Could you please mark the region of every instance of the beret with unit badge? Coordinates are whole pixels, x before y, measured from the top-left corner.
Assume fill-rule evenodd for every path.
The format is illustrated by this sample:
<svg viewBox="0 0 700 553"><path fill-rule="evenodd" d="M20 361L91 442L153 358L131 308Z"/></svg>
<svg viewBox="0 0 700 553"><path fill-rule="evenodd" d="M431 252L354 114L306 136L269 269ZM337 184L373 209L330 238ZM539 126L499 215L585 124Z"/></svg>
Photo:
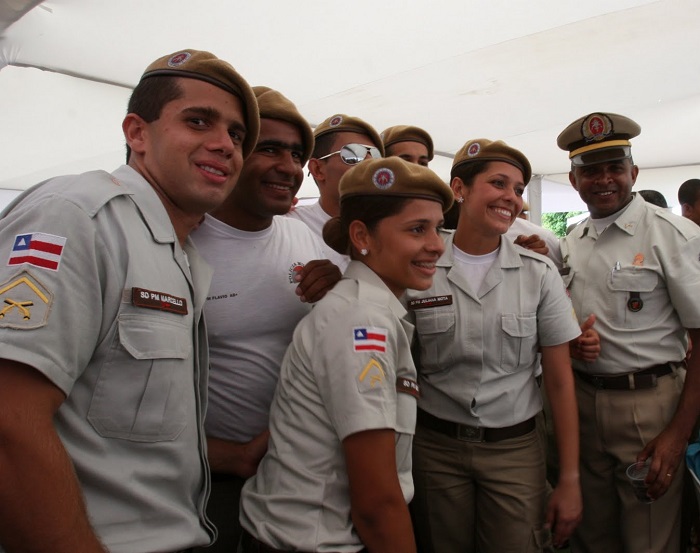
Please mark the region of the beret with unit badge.
<svg viewBox="0 0 700 553"><path fill-rule="evenodd" d="M569 125L560 133L557 139L557 145L563 150L569 151L569 157L573 166L576 167L617 160L631 158L631 144L629 140L639 135L642 128L635 122L629 118L618 114L598 112L580 118Z"/></svg>
<svg viewBox="0 0 700 553"><path fill-rule="evenodd" d="M526 156L518 150L509 146L503 141L493 141L486 139L480 138L468 141L455 155L452 166L451 177L455 178L455 169L466 164L481 161L500 161L508 163L519 169L523 174L523 180L525 184L529 184L532 174L531 166Z"/></svg>
<svg viewBox="0 0 700 553"><path fill-rule="evenodd" d="M296 107L292 102L279 92L268 87L262 86L254 86L253 90L258 102L260 117L268 119L276 119L289 123L298 128L301 134L304 148L303 153L302 164L306 163L310 157L314 146L314 138L312 130L308 122L300 113Z"/></svg>
<svg viewBox="0 0 700 553"><path fill-rule="evenodd" d="M404 125L398 125L387 128L380 134L385 149L396 143L411 141L420 143L426 146L428 150L428 160L431 161L434 156L434 151L432 139L428 132L416 126Z"/></svg>
<svg viewBox="0 0 700 553"><path fill-rule="evenodd" d="M171 76L196 79L212 84L232 94L241 100L246 124L246 135L242 145L243 157L247 157L253 150L258 140L259 128L259 118L257 102L252 89L248 84L229 63L218 58L209 52L189 49L181 51L161 57L149 65L141 77L141 81L147 78L162 76Z"/></svg>
<svg viewBox="0 0 700 553"><path fill-rule="evenodd" d="M345 200L352 197L363 197L370 203L373 197L388 197L426 199L442 203L443 212L448 210L452 205L454 198L451 188L433 171L426 167L408 162L398 157L376 159L367 159L354 166L342 176L339 186L341 209ZM325 242L336 251L342 254L347 254L349 250L349 238L346 230L341 227L340 217L332 217L323 228L323 237Z"/></svg>
<svg viewBox="0 0 700 553"><path fill-rule="evenodd" d="M352 132L367 135L373 143L380 151L383 157L385 155L384 146L380 137L376 130L370 125L362 119L342 114L336 114L326 119L315 128L313 136L317 139L322 136L332 133L339 132Z"/></svg>

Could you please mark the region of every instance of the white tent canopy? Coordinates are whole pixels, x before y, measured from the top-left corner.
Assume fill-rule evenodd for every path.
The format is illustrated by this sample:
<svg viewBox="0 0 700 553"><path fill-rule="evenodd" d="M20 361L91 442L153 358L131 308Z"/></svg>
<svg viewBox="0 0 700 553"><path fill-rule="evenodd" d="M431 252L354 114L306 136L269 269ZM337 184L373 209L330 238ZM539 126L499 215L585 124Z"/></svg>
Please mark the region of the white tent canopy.
<svg viewBox="0 0 700 553"><path fill-rule="evenodd" d="M555 143L557 134L572 120L595 110L622 113L641 123L643 133L633 141L635 160L642 170L636 188L659 189L673 206L680 182L700 175L700 72L695 61L700 50L700 3L695 0L542 0L524 3L501 0L355 0L347 4L322 0L270 0L263 2L156 0L58 0L54 1L0 0L0 99L5 110L0 133L0 201L49 176L100 168L111 170L124 161L124 147L120 128L130 90L153 58L184 48L206 49L231 62L251 84L275 87L293 100L313 125L337 112L363 117L380 131L393 124L415 124L431 132L439 154L431 167L447 180L452 156L471 137L500 138L527 154L542 186L542 212L582 209L583 205L567 182L568 159ZM307 178L300 195L315 195L315 185Z"/></svg>

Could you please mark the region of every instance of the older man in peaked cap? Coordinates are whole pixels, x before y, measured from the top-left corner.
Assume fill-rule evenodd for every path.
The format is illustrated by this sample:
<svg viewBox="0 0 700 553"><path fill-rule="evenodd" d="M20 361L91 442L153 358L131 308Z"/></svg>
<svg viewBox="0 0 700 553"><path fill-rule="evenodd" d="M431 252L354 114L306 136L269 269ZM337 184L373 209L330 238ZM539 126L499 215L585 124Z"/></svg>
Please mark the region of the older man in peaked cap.
<svg viewBox="0 0 700 553"><path fill-rule="evenodd" d="M132 94L122 126L129 150L128 163L112 173L101 171L52 179L21 195L0 217L0 400L0 550L52 553L173 553L211 542L215 533L204 512L209 486L203 418L205 408L208 359L202 309L212 274L187 236L205 214L218 206L232 192L245 158L257 141L259 118L254 92L232 66L206 51L183 50L156 60L146 70Z"/></svg>
<svg viewBox="0 0 700 553"><path fill-rule="evenodd" d="M691 356L685 372L684 363L689 336L697 344L700 337L700 230L690 222L667 211L653 207L632 191L639 169L633 164L630 140L641 133L640 125L623 115L598 112L577 119L560 134L556 143L568 152L571 162L570 181L590 210L590 218L578 226L562 241L563 275L577 315L584 318L593 312L601 342L601 354L593 363L574 358L581 433L581 476L584 504L584 518L571 542L573 552L679 552L680 509L684 467L683 454L700 410L700 356ZM648 463L647 491L637 498L625 475L626 468L636 461Z"/></svg>

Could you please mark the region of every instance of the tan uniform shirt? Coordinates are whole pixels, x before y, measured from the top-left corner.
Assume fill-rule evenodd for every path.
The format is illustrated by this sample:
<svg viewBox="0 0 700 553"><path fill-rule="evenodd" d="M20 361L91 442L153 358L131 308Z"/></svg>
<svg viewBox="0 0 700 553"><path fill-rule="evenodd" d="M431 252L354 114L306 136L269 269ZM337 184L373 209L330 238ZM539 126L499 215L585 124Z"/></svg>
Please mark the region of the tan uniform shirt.
<svg viewBox="0 0 700 553"><path fill-rule="evenodd" d="M578 225L569 235L562 239L563 273L576 313L582 320L592 313L598 317L595 327L601 338L601 354L593 364L573 359L574 369L592 374L605 375L622 374L644 369L659 364L684 360L687 347L687 335L684 328L700 328L700 228L690 221L647 203L636 194L631 203L600 235L589 222Z"/></svg>
<svg viewBox="0 0 700 553"><path fill-rule="evenodd" d="M419 351L417 364L421 389L419 407L438 417L465 424L490 428L506 427L527 420L542 409L541 395L534 378L539 363L537 353L539 346L550 346L566 343L581 333L556 268L549 259L513 244L507 239L502 239L499 254L478 291L474 292L461 274L453 266L452 234L446 238L446 250L438 262L438 269L431 288L425 291L408 291L407 296L410 320L415 321Z"/></svg>

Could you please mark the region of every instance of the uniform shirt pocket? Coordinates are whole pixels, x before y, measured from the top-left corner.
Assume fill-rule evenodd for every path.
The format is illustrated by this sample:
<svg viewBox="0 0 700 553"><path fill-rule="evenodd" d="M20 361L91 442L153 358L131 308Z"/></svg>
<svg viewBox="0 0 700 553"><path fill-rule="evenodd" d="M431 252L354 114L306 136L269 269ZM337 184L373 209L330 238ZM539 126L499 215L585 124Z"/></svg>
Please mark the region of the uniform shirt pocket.
<svg viewBox="0 0 700 553"><path fill-rule="evenodd" d="M157 316L129 313L121 313L118 319L118 331L108 356L98 376L87 418L99 434L105 437L147 442L175 440L186 426L189 400L193 394L192 355L192 334L186 319L179 320L172 316Z"/></svg>
<svg viewBox="0 0 700 553"><path fill-rule="evenodd" d="M653 270L642 268L622 268L611 272L608 281L608 287L612 294L611 306L614 310L612 317L620 326L635 328L647 326L652 323L664 307L663 302L664 293L659 288L659 277ZM641 307L636 311L630 308L630 300L637 300L637 296L641 301Z"/></svg>
<svg viewBox="0 0 700 553"><path fill-rule="evenodd" d="M427 374L445 369L449 365L454 362L455 332L455 313L453 305L444 307L420 309L415 311L416 331L420 348L419 361L417 365L418 371L423 374Z"/></svg>
<svg viewBox="0 0 700 553"><path fill-rule="evenodd" d="M501 315L502 327L502 347L501 366L502 370L508 373L514 372L521 366L529 366L536 353L537 343L537 322L536 313L517 314L513 313L505 313Z"/></svg>

